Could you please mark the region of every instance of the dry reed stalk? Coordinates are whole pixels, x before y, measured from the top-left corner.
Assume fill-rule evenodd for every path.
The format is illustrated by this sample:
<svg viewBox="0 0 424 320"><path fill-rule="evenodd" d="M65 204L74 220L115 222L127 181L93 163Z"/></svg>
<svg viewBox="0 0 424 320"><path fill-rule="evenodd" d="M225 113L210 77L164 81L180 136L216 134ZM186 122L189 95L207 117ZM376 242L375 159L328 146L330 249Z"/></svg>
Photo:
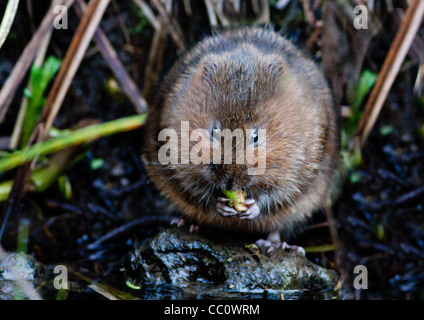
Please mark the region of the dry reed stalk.
<svg viewBox="0 0 424 320"><path fill-rule="evenodd" d="M46 121L43 133L43 138L47 137L48 133L59 110L66 94L79 66L90 43L105 11L108 5L110 0L91 0L84 14L68 49L60 69L49 94L41 116L40 122Z"/></svg>
<svg viewBox="0 0 424 320"><path fill-rule="evenodd" d="M19 86L26 74L45 36L52 27L56 14L55 15L52 8L50 8L44 17L39 27L25 48L3 86L0 92L0 123L2 122L5 116ZM67 7L68 8L73 4L74 0L62 0L58 3Z"/></svg>
<svg viewBox="0 0 424 320"><path fill-rule="evenodd" d="M147 103L142 96L135 83L128 73L123 65L119 59L117 54L100 26L94 35L94 41L99 48L101 53L103 57L107 62L110 68L114 74L121 88L135 107L135 108L138 113L143 113L147 111L148 107ZM76 5L77 10L80 17L86 9L86 3L82 0L77 0Z"/></svg>
<svg viewBox="0 0 424 320"><path fill-rule="evenodd" d="M366 105L355 134L357 143L363 146L373 127L377 119L393 83L398 73L402 63L412 43L420 25L424 14L424 1L420 0L412 0L410 5L407 10L390 49L387 55L372 91Z"/></svg>

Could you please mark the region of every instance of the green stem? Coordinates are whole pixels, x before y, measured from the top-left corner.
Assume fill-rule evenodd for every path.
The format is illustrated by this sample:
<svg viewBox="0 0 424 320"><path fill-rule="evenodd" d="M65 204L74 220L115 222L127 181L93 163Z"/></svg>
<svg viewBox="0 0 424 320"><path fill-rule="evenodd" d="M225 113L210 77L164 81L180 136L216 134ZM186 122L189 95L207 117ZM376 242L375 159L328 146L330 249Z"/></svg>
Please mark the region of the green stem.
<svg viewBox="0 0 424 320"><path fill-rule="evenodd" d="M319 252L324 252L333 251L335 250L334 245L335 244L323 244L325 245L313 246L305 247L304 249L306 253Z"/></svg>
<svg viewBox="0 0 424 320"><path fill-rule="evenodd" d="M77 147L68 148L61 150L50 157L49 160L48 165L38 168L32 171L30 177L25 186L25 192L41 192L47 189L50 185L56 181L61 174L85 154L85 148ZM0 183L0 202L6 201L8 198L13 186L13 180L11 180Z"/></svg>
<svg viewBox="0 0 424 320"><path fill-rule="evenodd" d="M100 124L93 125L71 132L68 134L36 144L25 150L21 150L14 152L8 156L0 159L0 174L32 160L36 157L46 155L68 147L74 146L92 141L102 137L121 132L129 131L137 128L144 124L146 120L147 114L142 114L123 118Z"/></svg>

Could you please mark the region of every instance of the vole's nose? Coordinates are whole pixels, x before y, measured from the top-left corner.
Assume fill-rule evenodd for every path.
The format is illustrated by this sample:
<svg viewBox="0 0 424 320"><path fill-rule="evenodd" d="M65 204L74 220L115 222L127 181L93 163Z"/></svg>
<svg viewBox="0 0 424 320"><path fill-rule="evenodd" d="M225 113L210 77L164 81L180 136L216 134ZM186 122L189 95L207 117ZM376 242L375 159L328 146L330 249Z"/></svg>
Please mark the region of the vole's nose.
<svg viewBox="0 0 424 320"><path fill-rule="evenodd" d="M234 183L233 178L232 180L231 178L227 180L226 185L226 190L232 190L234 185Z"/></svg>
<svg viewBox="0 0 424 320"><path fill-rule="evenodd" d="M210 164L209 169L211 172L213 177L216 179L217 185L227 190L236 190L241 189L245 185L246 181L246 167L243 165L235 165L221 164L223 165Z"/></svg>

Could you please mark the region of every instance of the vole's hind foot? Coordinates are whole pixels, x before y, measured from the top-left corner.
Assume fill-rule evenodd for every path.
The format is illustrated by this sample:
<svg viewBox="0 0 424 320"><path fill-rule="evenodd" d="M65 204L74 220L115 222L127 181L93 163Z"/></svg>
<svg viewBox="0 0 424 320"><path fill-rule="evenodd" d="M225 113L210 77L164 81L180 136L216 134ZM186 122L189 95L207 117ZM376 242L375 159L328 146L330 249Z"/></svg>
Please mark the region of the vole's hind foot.
<svg viewBox="0 0 424 320"><path fill-rule="evenodd" d="M297 253L302 255L305 256L305 251L303 247L295 245L290 245L285 242L283 242L281 247L282 247L283 250L288 249L290 249Z"/></svg>
<svg viewBox="0 0 424 320"><path fill-rule="evenodd" d="M179 218L175 218L171 221L171 225L177 225L177 227L181 227L185 225L186 224L186 220L184 218L180 217ZM199 231L200 227L199 225L195 224L191 224L189 229L190 231L190 233L196 233Z"/></svg>
<svg viewBox="0 0 424 320"><path fill-rule="evenodd" d="M276 249L281 247L281 240L280 233L277 231L273 231L275 232L270 232L267 237L267 239L260 239L255 242L261 250L261 251L269 253Z"/></svg>
<svg viewBox="0 0 424 320"><path fill-rule="evenodd" d="M283 249L281 250L289 249L300 255L305 256L305 251L303 247L295 245L290 245L285 242L281 243L282 242L272 242L268 240L262 239L260 239L255 242L261 250L262 251L266 251L264 252L269 253L277 249Z"/></svg>
<svg viewBox="0 0 424 320"><path fill-rule="evenodd" d="M272 232L268 235L267 239L260 239L255 242L261 250L267 253L269 253L273 251L273 250L280 249L284 250L286 249L290 249L296 253L305 256L305 251L302 247L294 245L290 245L285 242L281 242L281 240L279 232Z"/></svg>
<svg viewBox="0 0 424 320"><path fill-rule="evenodd" d="M218 197L217 199L218 201L216 209L219 214L224 217L229 217L236 216L238 213L235 209L227 205L227 201L228 202L231 200L223 197Z"/></svg>
<svg viewBox="0 0 424 320"><path fill-rule="evenodd" d="M184 218L180 217L178 218L176 218L172 219L170 224L173 225L177 225L177 227L179 227L184 226L186 221L185 220Z"/></svg>
<svg viewBox="0 0 424 320"><path fill-rule="evenodd" d="M263 252L269 253L278 248L281 247L281 243L274 243L268 240L264 239L260 239L255 242L256 244L260 249Z"/></svg>
<svg viewBox="0 0 424 320"><path fill-rule="evenodd" d="M190 233L198 233L200 228L200 226L196 224L191 224L190 227Z"/></svg>

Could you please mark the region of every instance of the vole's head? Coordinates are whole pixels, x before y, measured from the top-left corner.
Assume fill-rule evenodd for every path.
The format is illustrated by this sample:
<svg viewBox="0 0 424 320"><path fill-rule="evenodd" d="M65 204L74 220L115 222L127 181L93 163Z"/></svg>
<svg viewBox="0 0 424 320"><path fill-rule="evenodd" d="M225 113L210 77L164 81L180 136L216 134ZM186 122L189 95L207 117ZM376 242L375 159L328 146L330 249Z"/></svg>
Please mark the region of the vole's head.
<svg viewBox="0 0 424 320"><path fill-rule="evenodd" d="M186 65L183 73L169 90L163 102L160 127L170 129L178 134L178 142L166 145L178 150L168 150L167 154L174 157L173 163L167 166L167 170L173 170L173 174L169 178L185 197L206 205L212 197L219 195L222 189L232 190L241 189L246 191L248 197L257 197L264 194L270 198L278 198L280 202L291 201L301 193L309 176L314 174L313 164L307 163L307 153L315 154L318 150L308 150L310 135L319 129L310 126L308 119L299 109L309 108L314 102L307 90L284 58L272 52L264 53L251 44L242 44L233 49L215 53L205 54L190 65ZM317 116L310 112L311 117Z"/></svg>

